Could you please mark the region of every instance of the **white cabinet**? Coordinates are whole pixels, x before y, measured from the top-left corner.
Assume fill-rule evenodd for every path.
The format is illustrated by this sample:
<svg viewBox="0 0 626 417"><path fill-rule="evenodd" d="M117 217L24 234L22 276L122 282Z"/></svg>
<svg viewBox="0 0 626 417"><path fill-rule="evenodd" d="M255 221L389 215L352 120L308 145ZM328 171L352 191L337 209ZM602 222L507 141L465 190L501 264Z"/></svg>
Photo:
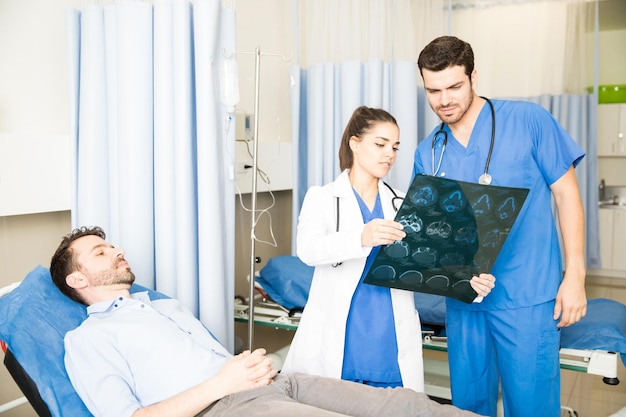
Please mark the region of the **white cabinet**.
<svg viewBox="0 0 626 417"><path fill-rule="evenodd" d="M617 104L600 104L598 107L598 121L597 134L598 156L626 156L626 103L621 103Z"/></svg>
<svg viewBox="0 0 626 417"><path fill-rule="evenodd" d="M614 213L613 246L613 264L613 269L620 270L626 270L626 210L612 210Z"/></svg>
<svg viewBox="0 0 626 417"><path fill-rule="evenodd" d="M626 271L626 209L620 209L600 208L599 213L600 253L603 270L611 270Z"/></svg>
<svg viewBox="0 0 626 417"><path fill-rule="evenodd" d="M0 217L16 215L71 210L71 193L72 187L70 137L66 135L44 134L46 135L8 133L0 132Z"/></svg>
<svg viewBox="0 0 626 417"><path fill-rule="evenodd" d="M612 255L613 243L613 234L614 210L608 209L599 209L599 227L600 249L601 265L602 269L612 269L613 259Z"/></svg>

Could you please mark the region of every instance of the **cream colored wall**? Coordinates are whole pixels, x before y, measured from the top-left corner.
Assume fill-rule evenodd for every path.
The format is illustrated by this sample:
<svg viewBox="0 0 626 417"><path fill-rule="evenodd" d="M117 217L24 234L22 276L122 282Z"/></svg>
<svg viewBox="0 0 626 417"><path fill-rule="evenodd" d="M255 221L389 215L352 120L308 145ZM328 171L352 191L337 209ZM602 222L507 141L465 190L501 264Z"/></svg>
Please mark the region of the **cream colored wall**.
<svg viewBox="0 0 626 417"><path fill-rule="evenodd" d="M0 132L27 134L31 133L60 134L69 134L69 110L66 36L65 13L65 0L0 0Z"/></svg>
<svg viewBox="0 0 626 417"><path fill-rule="evenodd" d="M289 66L296 64L292 12L292 2L283 0L237 0L237 58L240 81L240 101L236 110L250 114L254 114L255 86L255 49L259 48L260 53L259 78L259 141L282 141L291 142L290 87Z"/></svg>
<svg viewBox="0 0 626 417"><path fill-rule="evenodd" d="M599 84L626 84L626 55L624 47L626 44L626 29L622 30L617 30L600 32L599 39L599 57L600 61L599 76Z"/></svg>

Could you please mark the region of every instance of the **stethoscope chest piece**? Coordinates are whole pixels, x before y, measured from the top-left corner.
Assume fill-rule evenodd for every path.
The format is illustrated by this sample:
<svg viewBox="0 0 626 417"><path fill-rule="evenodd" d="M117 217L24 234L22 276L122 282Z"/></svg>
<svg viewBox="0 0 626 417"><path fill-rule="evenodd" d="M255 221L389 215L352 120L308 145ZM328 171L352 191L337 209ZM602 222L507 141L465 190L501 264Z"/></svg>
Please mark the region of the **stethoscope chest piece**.
<svg viewBox="0 0 626 417"><path fill-rule="evenodd" d="M488 173L483 173L479 178L478 183L484 185L490 185L492 181L492 176Z"/></svg>

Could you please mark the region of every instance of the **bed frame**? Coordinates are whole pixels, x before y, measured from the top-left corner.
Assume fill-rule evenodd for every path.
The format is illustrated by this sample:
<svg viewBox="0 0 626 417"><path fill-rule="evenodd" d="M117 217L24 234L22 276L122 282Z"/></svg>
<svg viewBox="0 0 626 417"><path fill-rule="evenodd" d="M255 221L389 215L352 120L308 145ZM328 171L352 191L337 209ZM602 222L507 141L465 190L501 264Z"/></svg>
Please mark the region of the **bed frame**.
<svg viewBox="0 0 626 417"><path fill-rule="evenodd" d="M569 370L602 376L604 383L611 385L619 385L617 375L618 353L599 350L591 350L560 348L560 363L561 369ZM255 302L254 314L255 324L264 326L296 331L300 318L300 314L291 312L273 301L262 300ZM447 352L447 338L434 335L437 331L423 330L423 349ZM248 323L248 305L238 299L235 305L235 321Z"/></svg>

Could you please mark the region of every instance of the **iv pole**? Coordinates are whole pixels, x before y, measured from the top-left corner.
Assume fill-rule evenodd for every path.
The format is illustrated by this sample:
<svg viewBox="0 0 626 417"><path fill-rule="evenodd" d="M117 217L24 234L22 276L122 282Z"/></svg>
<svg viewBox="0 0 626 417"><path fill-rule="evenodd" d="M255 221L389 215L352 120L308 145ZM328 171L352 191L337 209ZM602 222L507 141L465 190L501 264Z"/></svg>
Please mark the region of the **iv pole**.
<svg viewBox="0 0 626 417"><path fill-rule="evenodd" d="M251 228L250 232L251 248L249 268L249 282L248 321L248 349L253 351L254 329L254 308L255 284L255 265L258 261L255 253L256 239L255 229L256 225L257 188L258 164L258 139L260 83L260 59L261 55L260 48L256 47L254 52L255 56L255 86L254 109L254 124L253 145L252 160L253 158L252 171L251 208ZM290 61L291 57L287 58L283 55L277 54L263 54L265 55L280 56L285 61ZM243 54L246 52L235 52L238 54ZM225 54L227 57L231 55Z"/></svg>
<svg viewBox="0 0 626 417"><path fill-rule="evenodd" d="M250 284L249 290L248 321L248 350L253 351L254 325L254 307L255 285L255 266L256 262L255 249L256 206L257 202L257 175L258 143L259 95L260 85L259 81L260 77L260 49L258 46L255 50L255 84L254 115L253 156L251 202L251 232L250 236L251 244L249 280Z"/></svg>

